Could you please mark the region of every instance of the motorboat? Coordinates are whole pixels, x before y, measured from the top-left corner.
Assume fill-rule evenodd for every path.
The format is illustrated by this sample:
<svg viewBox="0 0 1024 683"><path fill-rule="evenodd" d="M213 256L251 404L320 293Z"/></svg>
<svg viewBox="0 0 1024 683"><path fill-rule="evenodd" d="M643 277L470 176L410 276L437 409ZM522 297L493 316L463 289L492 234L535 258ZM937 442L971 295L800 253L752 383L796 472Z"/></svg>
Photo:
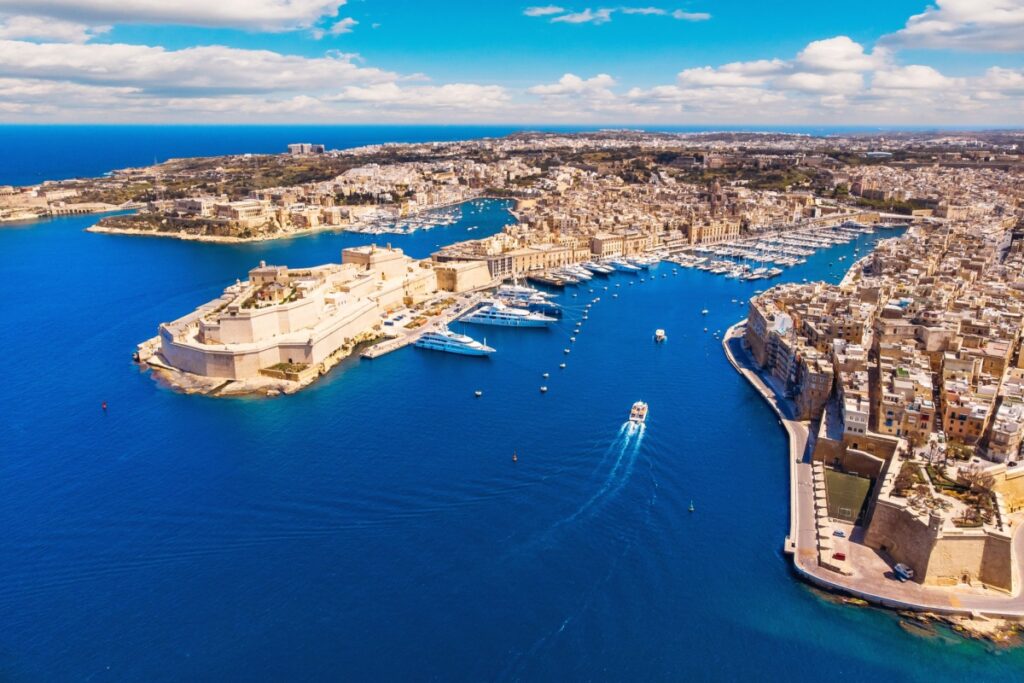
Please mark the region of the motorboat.
<svg viewBox="0 0 1024 683"><path fill-rule="evenodd" d="M663 342L667 340L667 336L664 329L658 328L654 334L654 338L656 342Z"/></svg>
<svg viewBox="0 0 1024 683"><path fill-rule="evenodd" d="M648 405L642 401L637 401L632 406L629 417L629 421L635 424L642 424L645 422L648 412Z"/></svg>
<svg viewBox="0 0 1024 683"><path fill-rule="evenodd" d="M557 321L556 318L522 308L508 306L500 301L492 301L462 318L462 322L485 325L520 327L545 327Z"/></svg>
<svg viewBox="0 0 1024 683"><path fill-rule="evenodd" d="M437 330L428 331L415 341L415 347L431 350L442 351L456 354L476 356L484 356L494 353L495 349L475 340L468 336L453 332L445 328Z"/></svg>

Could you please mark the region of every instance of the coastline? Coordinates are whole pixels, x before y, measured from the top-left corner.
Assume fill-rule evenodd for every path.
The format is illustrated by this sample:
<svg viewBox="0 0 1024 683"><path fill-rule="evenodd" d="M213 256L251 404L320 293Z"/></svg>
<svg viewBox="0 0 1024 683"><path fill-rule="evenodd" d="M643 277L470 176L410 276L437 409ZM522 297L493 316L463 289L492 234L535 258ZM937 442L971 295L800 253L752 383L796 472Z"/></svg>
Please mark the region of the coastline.
<svg viewBox="0 0 1024 683"><path fill-rule="evenodd" d="M128 228L122 228L103 226L98 223L84 229L89 233L176 239L187 241L223 244L259 243L305 236L328 232L378 235L411 234L415 232L441 227L441 224L420 227L399 232L387 230L367 230L365 226L351 226L323 225L315 227L272 234L263 234L250 237L207 235L197 235L181 232L166 232ZM401 220L413 219L431 211L438 211L470 202L484 200L517 202L517 198L481 195L426 208L408 216ZM508 209L514 218L513 207Z"/></svg>
<svg viewBox="0 0 1024 683"><path fill-rule="evenodd" d="M910 589L923 595L916 599L898 594L907 584L894 584L891 591L870 590L856 585L857 578L835 573L819 566L817 560L818 552L800 541L807 535L801 524L799 487L810 474L810 462L805 462L810 424L790 419L793 412L790 402L764 381L758 369L734 352L733 343L741 346L746 317L727 329L722 339L722 347L727 359L736 371L745 378L770 406L787 433L789 445L789 495L790 517L789 530L784 543L784 552L791 557L790 565L798 578L819 589L892 611L913 613L916 619L924 618L945 622L967 636L1004 644L1013 640L1020 624L1024 622L1024 595L988 596L987 605L978 605L948 593L942 594L937 589L914 584ZM1015 553L1019 558L1024 534L1017 534L1014 543Z"/></svg>

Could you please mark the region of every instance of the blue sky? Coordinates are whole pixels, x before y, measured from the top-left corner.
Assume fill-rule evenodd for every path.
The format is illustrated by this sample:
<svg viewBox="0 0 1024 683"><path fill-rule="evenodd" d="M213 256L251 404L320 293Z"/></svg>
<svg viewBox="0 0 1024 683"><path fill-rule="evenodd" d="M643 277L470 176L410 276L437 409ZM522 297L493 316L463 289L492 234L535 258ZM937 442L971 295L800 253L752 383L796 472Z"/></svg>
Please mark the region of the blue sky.
<svg viewBox="0 0 1024 683"><path fill-rule="evenodd" d="M390 122L736 124L859 124L1024 125L1024 0L891 0L854 3L699 0L649 4L549 3L377 0L0 0L0 120L82 122Z"/></svg>

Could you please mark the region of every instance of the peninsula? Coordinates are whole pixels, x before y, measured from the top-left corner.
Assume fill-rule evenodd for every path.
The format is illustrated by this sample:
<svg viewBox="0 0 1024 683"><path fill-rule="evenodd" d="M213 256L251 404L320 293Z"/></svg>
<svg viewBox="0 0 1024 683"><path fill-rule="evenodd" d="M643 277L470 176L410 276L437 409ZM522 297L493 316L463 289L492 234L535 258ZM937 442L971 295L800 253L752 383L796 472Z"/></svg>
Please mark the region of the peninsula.
<svg viewBox="0 0 1024 683"><path fill-rule="evenodd" d="M1024 616L1020 523L1024 520L1024 466L1020 454L1024 431L1024 353L1020 350L1024 311L1024 231L1020 217L1020 194L1008 178L963 184L955 172L929 171L928 186L941 187L962 210L951 220L914 226L903 237L884 241L853 265L839 286L816 283L779 285L751 299L747 319L733 328L723 341L728 357L776 409L790 437L791 525L785 546L798 573L813 583L886 606L970 617L1020 621ZM890 187L913 183L915 178L888 171Z"/></svg>

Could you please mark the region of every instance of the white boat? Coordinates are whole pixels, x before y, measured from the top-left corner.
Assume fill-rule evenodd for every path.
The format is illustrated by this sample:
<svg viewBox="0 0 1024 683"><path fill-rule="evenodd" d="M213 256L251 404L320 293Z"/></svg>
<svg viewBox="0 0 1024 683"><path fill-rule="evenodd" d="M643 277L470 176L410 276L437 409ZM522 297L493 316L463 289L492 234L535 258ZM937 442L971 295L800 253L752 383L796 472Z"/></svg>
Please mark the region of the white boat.
<svg viewBox="0 0 1024 683"><path fill-rule="evenodd" d="M517 300L525 301L538 298L547 298L551 296L550 294L529 286L514 284L503 284L498 289L496 293L499 297Z"/></svg>
<svg viewBox="0 0 1024 683"><path fill-rule="evenodd" d="M464 355L483 356L494 353L495 349L473 339L469 336L455 333L445 328L434 331L429 331L424 334L415 342L415 347Z"/></svg>
<svg viewBox="0 0 1024 683"><path fill-rule="evenodd" d="M639 271L640 268L624 260L614 259L608 262L612 267L621 272L635 273Z"/></svg>
<svg viewBox="0 0 1024 683"><path fill-rule="evenodd" d="M510 307L498 301L494 301L485 305L462 318L462 322L477 324L499 326L524 327L546 327L558 319L517 307Z"/></svg>
<svg viewBox="0 0 1024 683"><path fill-rule="evenodd" d="M646 419L648 411L648 405L642 401L637 401L632 406L629 417L630 422L637 424L643 424Z"/></svg>
<svg viewBox="0 0 1024 683"><path fill-rule="evenodd" d="M592 261L588 261L581 264L582 267L594 273L603 274L607 275L614 272L614 268L604 264L597 263Z"/></svg>
<svg viewBox="0 0 1024 683"><path fill-rule="evenodd" d="M664 329L659 329L655 330L654 338L656 342L662 342L668 339Z"/></svg>

